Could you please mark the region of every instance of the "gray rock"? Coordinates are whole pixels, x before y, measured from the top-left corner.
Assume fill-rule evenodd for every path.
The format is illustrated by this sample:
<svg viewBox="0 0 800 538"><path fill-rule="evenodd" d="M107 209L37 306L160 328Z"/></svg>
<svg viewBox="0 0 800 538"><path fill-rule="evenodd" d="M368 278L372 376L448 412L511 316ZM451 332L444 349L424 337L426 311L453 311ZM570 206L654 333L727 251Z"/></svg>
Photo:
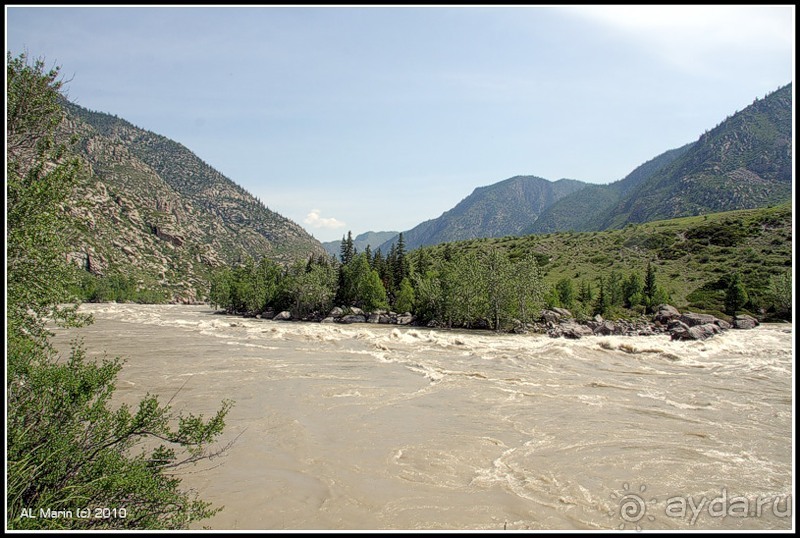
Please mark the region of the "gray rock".
<svg viewBox="0 0 800 538"><path fill-rule="evenodd" d="M367 322L370 323L374 323L376 324L380 322L381 315L376 313L371 313L367 318Z"/></svg>
<svg viewBox="0 0 800 538"><path fill-rule="evenodd" d="M357 307L351 307L350 310L350 314L353 315L359 315L364 316L365 314L365 312L361 309Z"/></svg>
<svg viewBox="0 0 800 538"><path fill-rule="evenodd" d="M337 320L333 317L330 317L330 316L321 320L320 323L335 323L336 321Z"/></svg>
<svg viewBox="0 0 800 538"><path fill-rule="evenodd" d="M594 334L600 335L604 335L619 334L617 328L613 322L609 321L604 321L598 324L597 324L593 331Z"/></svg>
<svg viewBox="0 0 800 538"><path fill-rule="evenodd" d="M399 325L408 325L414 322L414 316L410 315L402 315L397 317L396 323Z"/></svg>
<svg viewBox="0 0 800 538"><path fill-rule="evenodd" d="M334 318L339 318L343 316L344 315L344 311L342 308L338 307L334 307L327 316Z"/></svg>
<svg viewBox="0 0 800 538"><path fill-rule="evenodd" d="M728 330L732 328L731 324L724 320L719 319L715 322L720 328L724 330Z"/></svg>
<svg viewBox="0 0 800 538"><path fill-rule="evenodd" d="M584 336L588 336L593 334L591 329L589 327L573 322L559 323L558 330L561 334L561 336L572 339L579 339Z"/></svg>
<svg viewBox="0 0 800 538"><path fill-rule="evenodd" d="M721 332L720 327L714 323L706 323L706 324L691 326L686 330L680 329L672 332L671 337L672 340L703 340Z"/></svg>
<svg viewBox="0 0 800 538"><path fill-rule="evenodd" d="M668 331L673 332L675 331L688 330L689 326L683 322L678 319L674 319L669 322L668 327Z"/></svg>
<svg viewBox="0 0 800 538"><path fill-rule="evenodd" d="M541 310L541 319L547 323L554 324L558 323L561 317L562 316L553 310Z"/></svg>
<svg viewBox="0 0 800 538"><path fill-rule="evenodd" d="M365 323L367 318L363 315L351 314L349 315L343 316L340 320L341 323L349 324L350 323Z"/></svg>
<svg viewBox="0 0 800 538"><path fill-rule="evenodd" d="M290 312L286 311L283 311L279 313L272 319L275 321L280 321L291 320L292 316Z"/></svg>
<svg viewBox="0 0 800 538"><path fill-rule="evenodd" d="M690 327L695 326L711 323L715 323L720 320L713 315L705 314L700 314L688 312L681 315L679 319L683 322Z"/></svg>
<svg viewBox="0 0 800 538"><path fill-rule="evenodd" d="M679 318L681 314L676 308L670 305L666 304L660 304L657 308L655 313L653 317L654 321L664 324L668 323L671 319Z"/></svg>
<svg viewBox="0 0 800 538"><path fill-rule="evenodd" d="M733 322L733 327L737 329L752 329L760 324L756 319L751 316L747 315L735 315Z"/></svg>
<svg viewBox="0 0 800 538"><path fill-rule="evenodd" d="M563 308L554 307L552 310L559 314L562 318L571 318L573 317L572 313L568 310Z"/></svg>

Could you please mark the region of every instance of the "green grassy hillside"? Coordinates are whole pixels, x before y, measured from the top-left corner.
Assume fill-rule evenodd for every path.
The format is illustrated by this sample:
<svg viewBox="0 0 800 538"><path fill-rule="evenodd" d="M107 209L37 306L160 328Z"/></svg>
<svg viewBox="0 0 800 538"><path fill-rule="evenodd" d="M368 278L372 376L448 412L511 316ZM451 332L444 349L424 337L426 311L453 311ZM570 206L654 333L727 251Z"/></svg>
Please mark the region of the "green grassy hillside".
<svg viewBox="0 0 800 538"><path fill-rule="evenodd" d="M775 207L725 212L638 224L630 224L621 229L598 232L569 232L465 241L427 247L411 253L417 258L423 250L428 257L440 256L447 249L470 251L486 251L496 248L507 251L512 259L534 253L543 271L545 282L551 286L563 278L572 279L576 286L582 281L595 283L600 277L607 278L614 270L624 275L635 271L643 276L649 261L656 267L658 283L669 293L672 302L676 307L708 311L723 311L724 289L731 274L738 271L756 305L767 295L771 278L785 275L792 265L792 207L789 202Z"/></svg>

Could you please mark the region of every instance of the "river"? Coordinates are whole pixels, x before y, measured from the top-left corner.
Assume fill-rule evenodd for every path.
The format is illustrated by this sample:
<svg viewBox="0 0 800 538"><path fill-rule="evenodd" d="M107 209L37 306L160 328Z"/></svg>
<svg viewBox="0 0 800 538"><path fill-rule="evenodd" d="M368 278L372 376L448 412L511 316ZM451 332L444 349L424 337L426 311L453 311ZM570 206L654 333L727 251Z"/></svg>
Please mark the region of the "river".
<svg viewBox="0 0 800 538"><path fill-rule="evenodd" d="M793 529L793 361L792 324L769 324L750 330L731 330L706 341L672 342L668 336L555 339L542 335L515 335L362 324L350 325L263 321L215 314L209 306L92 304L81 307L94 315L95 323L81 329L57 329L53 342L65 351L73 338L81 337L90 357L118 356L124 359L115 400L133 403L150 391L176 410L211 415L225 398L235 400L220 446L236 440L224 456L181 473L183 483L224 511L194 526L230 530L301 530L734 529Z"/></svg>

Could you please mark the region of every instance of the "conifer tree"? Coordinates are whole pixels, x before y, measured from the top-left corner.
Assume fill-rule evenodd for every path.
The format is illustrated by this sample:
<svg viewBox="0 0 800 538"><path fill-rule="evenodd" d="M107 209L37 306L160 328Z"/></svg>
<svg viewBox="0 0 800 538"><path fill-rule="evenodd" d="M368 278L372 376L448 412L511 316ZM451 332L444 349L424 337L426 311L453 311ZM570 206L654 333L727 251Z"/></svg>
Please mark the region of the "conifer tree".
<svg viewBox="0 0 800 538"><path fill-rule="evenodd" d="M400 233L396 245L392 269L393 271L393 282L399 284L404 279L409 276L409 263L408 261L403 233Z"/></svg>
<svg viewBox="0 0 800 538"><path fill-rule="evenodd" d="M651 262L648 262L643 291L645 299L645 305L648 313L652 313L653 309L655 306L655 298L657 290L656 272Z"/></svg>
<svg viewBox="0 0 800 538"><path fill-rule="evenodd" d="M353 258L357 252L354 246L351 230L350 232L349 230L345 239L344 235L340 247L340 260L343 265L348 264Z"/></svg>

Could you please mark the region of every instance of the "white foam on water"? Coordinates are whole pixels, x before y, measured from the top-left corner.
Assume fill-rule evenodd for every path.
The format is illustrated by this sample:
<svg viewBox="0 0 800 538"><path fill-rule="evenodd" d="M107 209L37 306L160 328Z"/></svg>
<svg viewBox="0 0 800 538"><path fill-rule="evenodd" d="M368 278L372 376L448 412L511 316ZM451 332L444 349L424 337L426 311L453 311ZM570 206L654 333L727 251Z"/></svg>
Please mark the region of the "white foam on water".
<svg viewBox="0 0 800 538"><path fill-rule="evenodd" d="M516 528L617 528L622 520L605 515L619 506L606 498L624 482L650 485L655 497L657 482L687 488L687 494L727 486L738 494L789 491L792 484L792 383L794 363L790 327L759 327L750 331L731 330L701 342L671 341L668 336L555 339L540 335L510 335L404 327L278 322L212 314L207 307L124 305L86 305L86 309L109 323L106 334L86 331L88 349L94 336L115 356L108 341L136 354L119 381L127 392L157 390L170 397L188 377L199 380L186 396L202 396L202 405L230 397L238 402L229 415L232 424L249 428L223 465L192 486L226 509L208 523L214 529L233 522L240 528L257 529L266 520L274 527L291 524L247 509L257 504L321 528L356 528L365 521L390 528L499 528L507 520ZM285 490L276 491L273 479L283 473L317 477L329 490L321 498L317 487L300 480L283 482ZM766 528L783 528L784 521L764 520ZM724 528L725 523L708 518L711 529ZM159 349L169 349L169 360L160 360Z"/></svg>
<svg viewBox="0 0 800 538"><path fill-rule="evenodd" d="M676 401L667 396L666 392L658 391L648 390L646 391L638 392L637 395L641 397L663 402L670 406L680 409L689 410L704 410L713 408L713 403L694 399L688 403Z"/></svg>

